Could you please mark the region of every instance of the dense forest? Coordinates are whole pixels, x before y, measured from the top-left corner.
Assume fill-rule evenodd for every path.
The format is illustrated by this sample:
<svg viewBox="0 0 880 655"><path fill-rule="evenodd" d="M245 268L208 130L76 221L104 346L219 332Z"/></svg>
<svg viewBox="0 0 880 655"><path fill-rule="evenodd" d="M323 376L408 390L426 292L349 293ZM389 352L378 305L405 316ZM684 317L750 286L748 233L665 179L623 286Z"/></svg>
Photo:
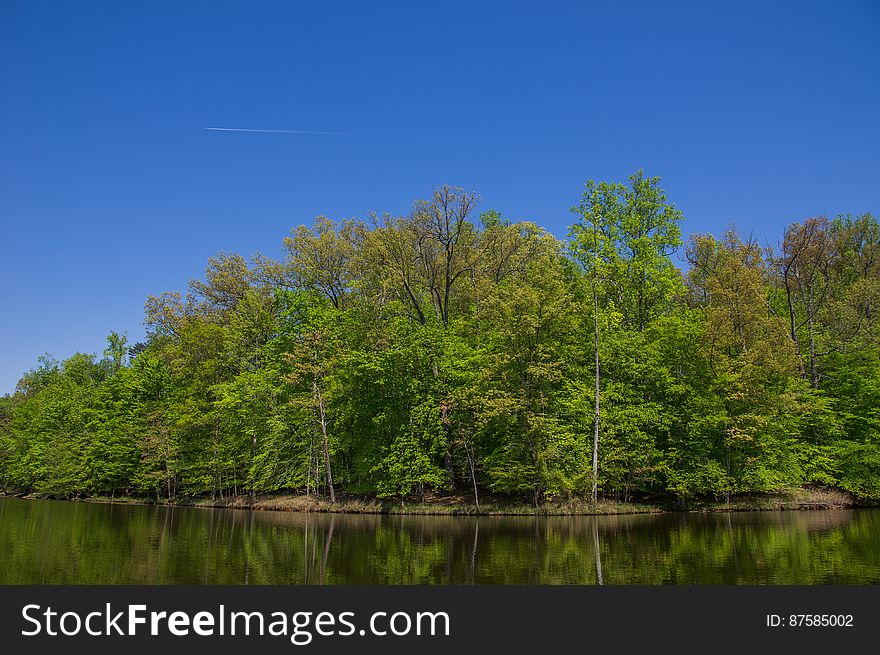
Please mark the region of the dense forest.
<svg viewBox="0 0 880 655"><path fill-rule="evenodd" d="M242 495L281 491L323 495L335 503L338 493L414 499L453 492L479 502L483 493L504 494L533 503L580 498L587 500L674 499L679 503L816 485L844 490L862 499L880 499L880 225L872 215L805 218L766 244L728 228L722 235L697 234L682 242L681 216L654 178L638 171L625 183L587 182L564 242L532 222L509 220L494 210L478 211L476 195L443 185L404 216L371 214L367 220L318 219L285 237L283 259L222 253L210 259L203 279L146 300L146 341L134 344L113 331L101 356L80 353L60 362L46 356L21 378L14 394L0 398L0 489L55 496L140 494L159 498ZM685 254L684 271L673 263L675 252Z"/></svg>

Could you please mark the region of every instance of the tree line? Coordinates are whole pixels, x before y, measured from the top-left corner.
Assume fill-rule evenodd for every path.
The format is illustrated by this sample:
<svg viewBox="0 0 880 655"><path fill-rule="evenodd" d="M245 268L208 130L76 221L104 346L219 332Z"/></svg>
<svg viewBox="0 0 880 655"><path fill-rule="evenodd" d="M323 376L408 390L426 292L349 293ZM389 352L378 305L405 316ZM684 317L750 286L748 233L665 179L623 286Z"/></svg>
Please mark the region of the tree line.
<svg viewBox="0 0 880 655"><path fill-rule="evenodd" d="M722 235L697 234L682 242L681 212L668 201L658 179L638 171L625 182L587 182L565 241L532 222L508 220L495 210L478 212L476 194L442 185L405 215L371 214L367 220L320 218L285 237L283 259L223 253L209 259L204 279L191 281L187 290L148 297L145 308L146 340L135 344L113 331L101 356L79 353L61 362L45 355L0 402L0 488L55 496L137 494L171 499L185 495L227 496L282 491L325 495L335 503L338 492L423 500L427 494L465 493L478 505L483 493L506 494L535 503L569 499L675 499L683 506L693 499L770 492L811 485L836 487L864 499L880 499L880 228L873 215L815 217L790 224L771 246L729 228ZM684 251L687 267L675 267L674 253Z"/></svg>

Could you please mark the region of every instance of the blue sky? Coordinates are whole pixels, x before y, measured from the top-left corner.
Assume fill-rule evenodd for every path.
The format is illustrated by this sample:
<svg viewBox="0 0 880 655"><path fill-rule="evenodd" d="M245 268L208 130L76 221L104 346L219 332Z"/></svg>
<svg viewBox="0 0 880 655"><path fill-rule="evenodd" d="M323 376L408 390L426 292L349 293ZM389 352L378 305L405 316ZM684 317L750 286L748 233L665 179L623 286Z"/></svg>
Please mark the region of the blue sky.
<svg viewBox="0 0 880 655"><path fill-rule="evenodd" d="M731 221L773 243L786 223L817 214L880 212L880 2L599 2L595 3L229 2L72 3L5 0L0 1L0 270L4 287L0 329L0 393L8 392L44 351L63 359L76 351L101 352L107 332L127 330L133 341L141 338L145 296L184 287L219 250L280 255L280 242L290 229L319 215L364 217L370 209L402 213L439 183L457 184L482 195L482 208L496 208L509 217L534 220L563 236L586 178L622 180L638 167L661 177L669 198L685 213L684 232L719 231ZM305 135L206 131L210 126L343 132L347 134Z"/></svg>

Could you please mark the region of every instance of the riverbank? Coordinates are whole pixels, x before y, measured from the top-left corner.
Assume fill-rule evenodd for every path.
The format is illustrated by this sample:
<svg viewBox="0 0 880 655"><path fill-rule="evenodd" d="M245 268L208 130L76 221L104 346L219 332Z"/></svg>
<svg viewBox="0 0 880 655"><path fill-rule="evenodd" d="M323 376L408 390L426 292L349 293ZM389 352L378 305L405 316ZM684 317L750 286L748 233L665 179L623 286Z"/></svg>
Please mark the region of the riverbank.
<svg viewBox="0 0 880 655"><path fill-rule="evenodd" d="M128 496L89 496L69 499L80 502L148 505L162 505L266 511L369 514L426 515L572 516L581 515L614 515L680 512L716 512L830 510L877 505L860 502L848 493L833 489L820 489L810 488L770 494L755 494L733 497L729 503L695 499L683 507L673 502L637 503L602 500L595 504L580 500L549 502L536 506L530 505L502 496L488 496L477 506L466 496L446 494L427 497L424 502L392 501L373 498L339 495L337 502L332 504L327 497L289 494L266 494L256 496L252 504L249 496L229 496L213 498L197 497L180 497L170 500ZM49 496L33 494L26 495L1 493L26 498L49 498Z"/></svg>

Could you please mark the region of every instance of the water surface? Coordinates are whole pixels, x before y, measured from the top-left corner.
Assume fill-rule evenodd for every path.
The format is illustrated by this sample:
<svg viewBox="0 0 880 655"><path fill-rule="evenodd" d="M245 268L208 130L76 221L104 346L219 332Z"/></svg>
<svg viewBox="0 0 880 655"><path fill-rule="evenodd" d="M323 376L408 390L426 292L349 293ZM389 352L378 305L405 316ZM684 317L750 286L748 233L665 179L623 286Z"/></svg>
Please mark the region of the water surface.
<svg viewBox="0 0 880 655"><path fill-rule="evenodd" d="M875 584L880 582L880 509L572 517L408 516L257 512L176 507L114 505L0 498L0 584L621 584Z"/></svg>

